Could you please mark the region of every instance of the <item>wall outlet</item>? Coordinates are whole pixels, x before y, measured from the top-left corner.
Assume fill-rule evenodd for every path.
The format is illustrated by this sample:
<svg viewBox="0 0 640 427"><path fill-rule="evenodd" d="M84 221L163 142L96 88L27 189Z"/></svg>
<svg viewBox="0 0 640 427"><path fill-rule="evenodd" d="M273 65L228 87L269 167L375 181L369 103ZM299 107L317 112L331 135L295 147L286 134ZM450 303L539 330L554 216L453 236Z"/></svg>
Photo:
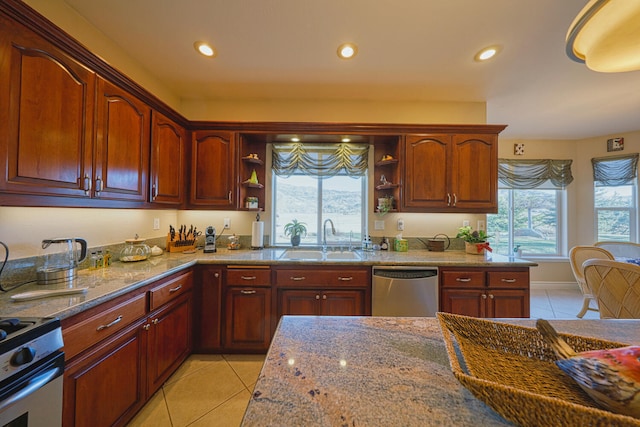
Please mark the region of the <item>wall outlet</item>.
<svg viewBox="0 0 640 427"><path fill-rule="evenodd" d="M462 226L465 227L470 225L470 224L469 220L463 220L462 222Z"/></svg>
<svg viewBox="0 0 640 427"><path fill-rule="evenodd" d="M485 221L483 220L478 220L477 223L477 230L480 231L486 231L485 225Z"/></svg>
<svg viewBox="0 0 640 427"><path fill-rule="evenodd" d="M377 230L384 230L385 222L381 220L376 220L374 223L374 229Z"/></svg>
<svg viewBox="0 0 640 427"><path fill-rule="evenodd" d="M159 230L160 228L160 218L154 218L153 221L153 230Z"/></svg>
<svg viewBox="0 0 640 427"><path fill-rule="evenodd" d="M223 227L223 229L230 229L230 218L224 218Z"/></svg>
<svg viewBox="0 0 640 427"><path fill-rule="evenodd" d="M397 222L397 230L399 231L403 231L404 229L404 220L402 219L398 219Z"/></svg>

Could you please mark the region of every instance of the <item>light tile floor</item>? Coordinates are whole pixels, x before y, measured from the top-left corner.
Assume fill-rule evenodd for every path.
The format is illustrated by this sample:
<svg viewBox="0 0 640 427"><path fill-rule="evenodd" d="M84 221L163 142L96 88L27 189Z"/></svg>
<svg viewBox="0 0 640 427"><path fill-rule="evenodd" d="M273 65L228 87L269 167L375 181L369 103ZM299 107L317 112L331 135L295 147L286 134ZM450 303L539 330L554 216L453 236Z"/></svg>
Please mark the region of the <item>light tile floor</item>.
<svg viewBox="0 0 640 427"><path fill-rule="evenodd" d="M145 426L160 427L202 427L206 426L235 427L239 426L264 360L264 355L208 355L194 354L189 357L178 370L163 386L133 420L127 426L132 427ZM565 288L559 289L531 289L530 314L532 318L552 318L574 319L582 306L582 296L576 284L576 289ZM599 319L598 312L588 311L583 319Z"/></svg>

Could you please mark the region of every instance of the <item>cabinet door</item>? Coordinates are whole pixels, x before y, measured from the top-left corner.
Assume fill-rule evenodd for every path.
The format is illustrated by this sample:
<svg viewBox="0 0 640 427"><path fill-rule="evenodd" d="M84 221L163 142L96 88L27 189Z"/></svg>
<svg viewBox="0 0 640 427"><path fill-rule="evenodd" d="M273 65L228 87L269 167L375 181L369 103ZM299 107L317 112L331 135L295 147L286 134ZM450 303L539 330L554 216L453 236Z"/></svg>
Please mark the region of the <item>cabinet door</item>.
<svg viewBox="0 0 640 427"><path fill-rule="evenodd" d="M338 316L360 316L365 315L365 299L363 291L335 291L323 291L321 295L321 315Z"/></svg>
<svg viewBox="0 0 640 427"><path fill-rule="evenodd" d="M192 317L192 302L191 293L189 292L173 302L169 303L149 317L148 374L147 380L148 386L148 395L151 396L168 378L186 358L191 353L192 335L191 321Z"/></svg>
<svg viewBox="0 0 640 427"><path fill-rule="evenodd" d="M452 144L451 179L451 192L454 197L454 207L460 209L478 209L485 213L497 212L497 135L454 135Z"/></svg>
<svg viewBox="0 0 640 427"><path fill-rule="evenodd" d="M150 167L150 202L167 205L179 205L184 202L185 184L185 151L187 142L187 132L180 126L160 113L153 111L152 116Z"/></svg>
<svg viewBox="0 0 640 427"><path fill-rule="evenodd" d="M46 195L85 196L83 177L92 175L92 143L95 88L95 74L90 71L32 32L6 18L0 17L0 94L0 164L4 173L0 175L0 190L17 193Z"/></svg>
<svg viewBox="0 0 640 427"><path fill-rule="evenodd" d="M236 153L234 135L230 132L194 131L192 137L192 167L190 203L195 206L225 209L232 209L236 207L235 162Z"/></svg>
<svg viewBox="0 0 640 427"><path fill-rule="evenodd" d="M221 309L222 300L221 296L222 288L222 267L203 266L200 271L200 280L196 281L196 311L195 318L197 319L195 336L196 340L195 346L196 350L200 352L215 351L221 348L221 330L222 326Z"/></svg>
<svg viewBox="0 0 640 427"><path fill-rule="evenodd" d="M95 169L93 189L93 197L118 200L147 201L150 141L150 108L132 95L103 79L98 78L98 92L96 130Z"/></svg>
<svg viewBox="0 0 640 427"><path fill-rule="evenodd" d="M315 290L282 289L284 290L279 290L278 313L278 318L284 315L316 315L320 314L320 292Z"/></svg>
<svg viewBox="0 0 640 427"><path fill-rule="evenodd" d="M487 311L488 317L503 318L510 318L529 317L530 303L529 294L524 290L503 290L489 289L487 292L488 296L487 301L489 305Z"/></svg>
<svg viewBox="0 0 640 427"><path fill-rule="evenodd" d="M140 322L123 331L90 353L69 363L65 369L64 380L64 394L63 425L72 427L97 426L123 426L144 405L146 397L146 386L144 382L146 366L147 335Z"/></svg>
<svg viewBox="0 0 640 427"><path fill-rule="evenodd" d="M249 350L256 351L268 349L271 337L271 288L230 288L226 289L225 306L225 348L233 350Z"/></svg>
<svg viewBox="0 0 640 427"><path fill-rule="evenodd" d="M402 199L403 210L412 211L419 211L425 208L429 209L446 207L452 196L449 192L448 163L451 137L447 135L407 135L405 142L405 170L404 189Z"/></svg>
<svg viewBox="0 0 640 427"><path fill-rule="evenodd" d="M486 317L487 294L482 290L476 289L443 289L441 295L440 310L446 312L463 315L477 317Z"/></svg>

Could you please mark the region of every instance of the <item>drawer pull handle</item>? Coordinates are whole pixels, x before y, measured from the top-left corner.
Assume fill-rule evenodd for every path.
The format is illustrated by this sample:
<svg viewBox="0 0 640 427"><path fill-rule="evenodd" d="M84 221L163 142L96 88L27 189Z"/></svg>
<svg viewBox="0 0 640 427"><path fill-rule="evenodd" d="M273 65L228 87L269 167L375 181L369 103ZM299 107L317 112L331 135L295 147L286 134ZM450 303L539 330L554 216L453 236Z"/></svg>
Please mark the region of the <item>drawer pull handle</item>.
<svg viewBox="0 0 640 427"><path fill-rule="evenodd" d="M514 283L518 280L513 278L511 279L506 279L504 278L500 280L503 282L510 283Z"/></svg>
<svg viewBox="0 0 640 427"><path fill-rule="evenodd" d="M469 278L456 278L456 281L461 282L469 282L472 280Z"/></svg>
<svg viewBox="0 0 640 427"><path fill-rule="evenodd" d="M122 315L121 315L116 318L116 319L109 323L105 325L102 325L98 326L96 330L99 331L109 328L122 321L123 317Z"/></svg>
<svg viewBox="0 0 640 427"><path fill-rule="evenodd" d="M244 280L254 280L258 277L254 276L242 276L240 277Z"/></svg>
<svg viewBox="0 0 640 427"><path fill-rule="evenodd" d="M300 276L296 277L292 276L291 275L290 280L297 281L301 281L306 280L306 277L304 276Z"/></svg>
<svg viewBox="0 0 640 427"><path fill-rule="evenodd" d="M241 290L240 293L246 295L254 294L257 292L254 290Z"/></svg>
<svg viewBox="0 0 640 427"><path fill-rule="evenodd" d="M353 277L351 276L347 277L338 277L338 280L341 281L349 281L353 280Z"/></svg>
<svg viewBox="0 0 640 427"><path fill-rule="evenodd" d="M172 293L179 291L182 287L182 285L178 285L177 287L173 288L170 289L169 292Z"/></svg>

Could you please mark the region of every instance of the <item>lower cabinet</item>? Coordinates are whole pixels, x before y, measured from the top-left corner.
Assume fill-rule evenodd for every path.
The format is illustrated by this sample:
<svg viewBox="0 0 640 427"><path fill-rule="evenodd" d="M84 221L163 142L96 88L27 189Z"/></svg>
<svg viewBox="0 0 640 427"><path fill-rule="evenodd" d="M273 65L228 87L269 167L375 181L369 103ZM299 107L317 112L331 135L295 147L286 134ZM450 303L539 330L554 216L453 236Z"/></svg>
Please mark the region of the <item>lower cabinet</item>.
<svg viewBox="0 0 640 427"><path fill-rule="evenodd" d="M353 290L301 290L281 289L278 294L278 317L285 315L328 315L335 316L364 315L365 310L364 306L365 296L365 291Z"/></svg>
<svg viewBox="0 0 640 427"><path fill-rule="evenodd" d="M512 318L529 317L530 306L529 269L525 268L454 268L440 267L440 311L476 317L493 318Z"/></svg>
<svg viewBox="0 0 640 427"><path fill-rule="evenodd" d="M227 267L226 273L224 314L224 351L238 351L261 352L268 350L272 334L271 321L271 269L267 266L256 266L252 268L246 265L241 268Z"/></svg>
<svg viewBox="0 0 640 427"><path fill-rule="evenodd" d="M124 426L147 401L147 400L178 367L192 351L192 274L190 271L163 279L143 289L139 289L62 321L66 362L64 378L63 426Z"/></svg>
<svg viewBox="0 0 640 427"><path fill-rule="evenodd" d="M194 327L194 334L195 340L194 347L194 351L201 353L209 353L221 351L222 343L222 289L224 266L210 265L198 265L195 270L197 279L194 284L195 290L194 308L196 321Z"/></svg>

